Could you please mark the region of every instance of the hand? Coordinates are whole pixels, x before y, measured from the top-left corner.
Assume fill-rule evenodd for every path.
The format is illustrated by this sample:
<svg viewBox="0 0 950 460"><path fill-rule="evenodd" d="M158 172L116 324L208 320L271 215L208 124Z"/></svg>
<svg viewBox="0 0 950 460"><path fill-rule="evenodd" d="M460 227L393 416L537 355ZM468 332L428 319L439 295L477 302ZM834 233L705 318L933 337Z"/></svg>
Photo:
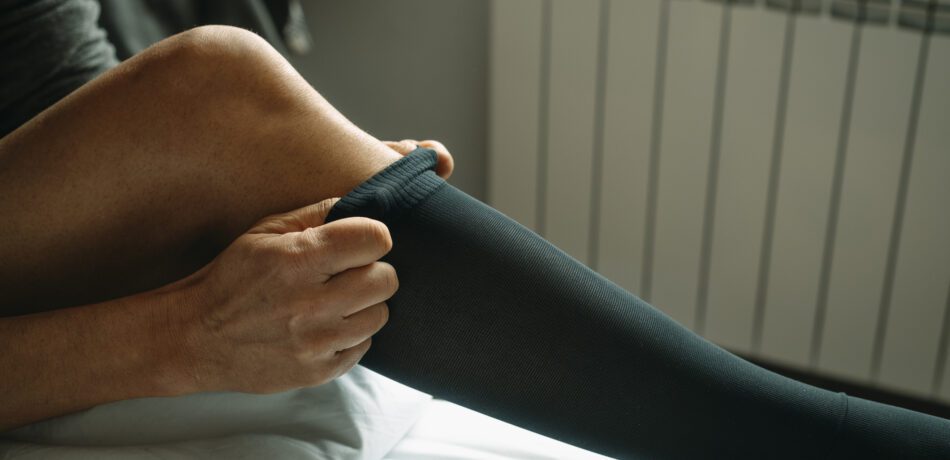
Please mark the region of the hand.
<svg viewBox="0 0 950 460"><path fill-rule="evenodd" d="M180 283L190 294L193 303L185 317L193 380L199 385L196 391L237 391L255 393L268 393L325 383L341 375L354 366L370 347L371 336L383 327L389 317L385 301L396 292L399 283L392 265L377 261L391 249L392 243L387 227L380 222L364 218L349 218L325 224L325 218L336 198L284 214L267 217L235 241L204 269Z"/></svg>
<svg viewBox="0 0 950 460"><path fill-rule="evenodd" d="M438 175L444 179L448 179L451 175L454 169L454 160L445 146L438 141L430 140L426 140L421 142L410 139L405 139L399 142L389 141L382 142L398 153L404 156L415 150L417 146L431 149L436 151L437 155L437 162L436 171Z"/></svg>

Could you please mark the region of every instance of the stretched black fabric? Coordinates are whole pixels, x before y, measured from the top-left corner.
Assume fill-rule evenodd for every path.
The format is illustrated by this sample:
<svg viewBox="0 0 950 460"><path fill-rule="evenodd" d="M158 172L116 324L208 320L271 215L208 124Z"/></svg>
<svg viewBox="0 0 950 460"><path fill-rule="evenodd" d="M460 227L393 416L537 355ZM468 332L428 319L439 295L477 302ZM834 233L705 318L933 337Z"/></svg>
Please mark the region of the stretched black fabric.
<svg viewBox="0 0 950 460"><path fill-rule="evenodd" d="M434 174L435 152L420 148L359 186L335 205L328 220L360 215L384 221L392 233L394 248L385 259L397 268L401 288L389 302L390 319L361 364L420 390L529 429L601 453L620 458L950 458L950 421L819 389L759 368L702 339L649 305L579 263L527 229L441 180Z"/></svg>

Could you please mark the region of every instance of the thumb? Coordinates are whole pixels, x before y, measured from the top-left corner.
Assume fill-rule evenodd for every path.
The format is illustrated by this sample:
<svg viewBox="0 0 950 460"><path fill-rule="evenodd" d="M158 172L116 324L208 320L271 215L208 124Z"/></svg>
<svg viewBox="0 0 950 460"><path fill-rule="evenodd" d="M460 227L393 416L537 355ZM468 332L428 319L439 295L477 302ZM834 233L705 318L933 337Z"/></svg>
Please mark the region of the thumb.
<svg viewBox="0 0 950 460"><path fill-rule="evenodd" d="M285 213L272 215L265 218L258 222L248 233L253 234L259 234L263 233L272 234L281 234L304 231L308 228L317 227L324 224L327 216L335 203L340 200L338 198L330 198L311 205L310 205Z"/></svg>

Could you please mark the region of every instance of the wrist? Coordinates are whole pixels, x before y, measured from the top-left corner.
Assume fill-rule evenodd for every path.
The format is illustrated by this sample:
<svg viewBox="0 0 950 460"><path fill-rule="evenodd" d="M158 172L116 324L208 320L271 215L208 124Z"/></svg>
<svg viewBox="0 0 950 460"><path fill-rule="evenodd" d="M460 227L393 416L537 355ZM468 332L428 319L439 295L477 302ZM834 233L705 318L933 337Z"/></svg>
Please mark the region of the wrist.
<svg viewBox="0 0 950 460"><path fill-rule="evenodd" d="M145 353L151 368L150 374L154 376L154 389L158 396L176 396L215 389L210 383L203 355L206 348L203 344L205 338L197 326L197 311L202 307L200 299L195 289L189 286L181 286L177 284L169 287L143 294L149 298L146 302L153 306L146 329L147 342L152 344Z"/></svg>
<svg viewBox="0 0 950 460"><path fill-rule="evenodd" d="M105 403L135 398L173 396L207 390L196 377L196 346L187 334L188 314L202 305L190 299L187 290L170 289L148 292L101 303L3 319L0 324L0 367L9 378L0 378L0 393L6 397L5 404L0 405L0 431L48 418L74 412Z"/></svg>

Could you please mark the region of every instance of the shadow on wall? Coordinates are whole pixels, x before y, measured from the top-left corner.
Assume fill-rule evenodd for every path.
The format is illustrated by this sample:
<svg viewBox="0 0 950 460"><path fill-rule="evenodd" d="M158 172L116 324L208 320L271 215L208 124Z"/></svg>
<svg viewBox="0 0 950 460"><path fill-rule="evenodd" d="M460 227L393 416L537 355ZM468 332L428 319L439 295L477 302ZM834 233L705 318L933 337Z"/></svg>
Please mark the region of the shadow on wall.
<svg viewBox="0 0 950 460"><path fill-rule="evenodd" d="M315 45L308 55L291 59L294 66L338 109L360 127L381 140L399 140L405 138L441 140L452 152L456 161L456 171L450 182L478 199L485 199L486 82L488 2L457 0L404 0L397 2L354 0L343 2L320 0L302 2Z"/></svg>

